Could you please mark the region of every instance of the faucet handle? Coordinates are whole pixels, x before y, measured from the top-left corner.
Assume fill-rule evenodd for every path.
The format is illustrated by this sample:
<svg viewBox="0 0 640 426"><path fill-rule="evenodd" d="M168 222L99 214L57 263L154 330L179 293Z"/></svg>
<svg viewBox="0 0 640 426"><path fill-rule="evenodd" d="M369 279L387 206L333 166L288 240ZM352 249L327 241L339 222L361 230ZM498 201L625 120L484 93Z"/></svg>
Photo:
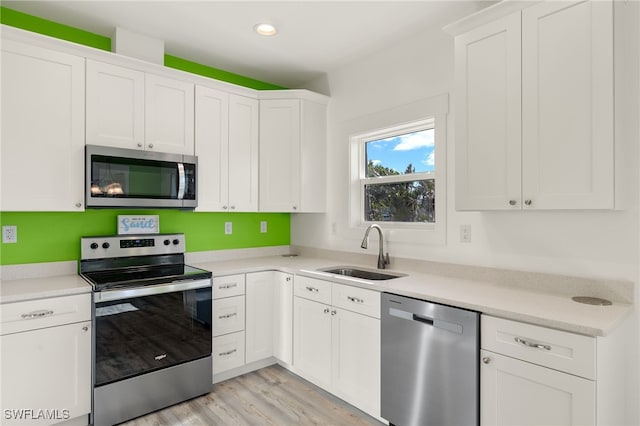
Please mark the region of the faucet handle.
<svg viewBox="0 0 640 426"><path fill-rule="evenodd" d="M390 264L390 260L389 253L387 252L384 257L384 261L385 265L389 265Z"/></svg>

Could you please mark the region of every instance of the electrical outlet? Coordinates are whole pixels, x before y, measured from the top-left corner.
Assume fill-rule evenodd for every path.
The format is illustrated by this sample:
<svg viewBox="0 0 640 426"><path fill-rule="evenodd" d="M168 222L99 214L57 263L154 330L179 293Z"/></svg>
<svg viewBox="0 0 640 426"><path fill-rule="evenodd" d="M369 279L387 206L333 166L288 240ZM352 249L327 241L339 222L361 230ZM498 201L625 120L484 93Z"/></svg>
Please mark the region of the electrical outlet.
<svg viewBox="0 0 640 426"><path fill-rule="evenodd" d="M17 226L3 226L2 229L2 242L5 243L17 243Z"/></svg>
<svg viewBox="0 0 640 426"><path fill-rule="evenodd" d="M266 233L267 231L267 221L261 221L260 224L260 232L262 233Z"/></svg>
<svg viewBox="0 0 640 426"><path fill-rule="evenodd" d="M470 243L471 241L471 225L461 225L460 228L460 242L465 243Z"/></svg>
<svg viewBox="0 0 640 426"><path fill-rule="evenodd" d="M232 233L232 222L225 222L225 234L227 235L231 235Z"/></svg>

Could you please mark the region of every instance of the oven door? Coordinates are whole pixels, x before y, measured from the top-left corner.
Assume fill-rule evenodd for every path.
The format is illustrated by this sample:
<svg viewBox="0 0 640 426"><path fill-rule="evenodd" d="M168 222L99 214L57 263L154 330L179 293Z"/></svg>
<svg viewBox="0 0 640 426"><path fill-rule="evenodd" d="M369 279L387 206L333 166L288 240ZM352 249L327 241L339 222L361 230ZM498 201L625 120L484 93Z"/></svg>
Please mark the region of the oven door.
<svg viewBox="0 0 640 426"><path fill-rule="evenodd" d="M167 367L210 356L212 351L212 296L211 279L204 280L182 281L159 285L94 293L94 336L95 340L94 361L94 386L97 387Z"/></svg>

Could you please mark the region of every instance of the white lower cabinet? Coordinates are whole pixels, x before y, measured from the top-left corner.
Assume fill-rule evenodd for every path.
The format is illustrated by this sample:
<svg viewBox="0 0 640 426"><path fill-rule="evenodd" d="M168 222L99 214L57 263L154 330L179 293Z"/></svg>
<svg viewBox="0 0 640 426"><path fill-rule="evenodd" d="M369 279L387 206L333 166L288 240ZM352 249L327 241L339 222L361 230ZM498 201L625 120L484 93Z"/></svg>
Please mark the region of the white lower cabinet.
<svg viewBox="0 0 640 426"><path fill-rule="evenodd" d="M481 370L481 413L483 425L595 425L595 382L590 380L502 355L482 350L481 355L483 362Z"/></svg>
<svg viewBox="0 0 640 426"><path fill-rule="evenodd" d="M581 425L616 424L619 413L608 414L609 409L599 409L599 404L611 408L611 385L604 385L610 378L598 379L598 370L604 371L612 366L600 367L601 363L615 362L607 353L610 341L604 341L591 337L483 315L481 323L481 425Z"/></svg>
<svg viewBox="0 0 640 426"><path fill-rule="evenodd" d="M0 339L2 376L0 398L3 420L8 424L27 424L26 417L20 418L18 412L38 418L38 424L54 424L88 415L91 409L91 331L90 294L7 304L2 305L2 335Z"/></svg>
<svg viewBox="0 0 640 426"><path fill-rule="evenodd" d="M245 274L235 274L235 275L223 276L213 278L213 315L213 348L212 352L213 362L213 371L214 375L245 365Z"/></svg>
<svg viewBox="0 0 640 426"><path fill-rule="evenodd" d="M380 296L378 292L300 276L296 276L294 284L294 346L293 361L294 371L306 379L332 393L371 415L376 417L380 417L380 335L379 304ZM329 284L329 304L326 299L327 293L322 293Z"/></svg>

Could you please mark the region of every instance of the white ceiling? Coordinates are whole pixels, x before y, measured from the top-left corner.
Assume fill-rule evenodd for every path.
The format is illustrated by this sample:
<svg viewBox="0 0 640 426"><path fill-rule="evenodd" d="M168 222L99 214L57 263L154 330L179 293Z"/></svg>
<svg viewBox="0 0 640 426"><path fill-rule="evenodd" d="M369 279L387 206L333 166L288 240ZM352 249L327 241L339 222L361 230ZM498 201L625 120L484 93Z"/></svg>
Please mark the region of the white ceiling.
<svg viewBox="0 0 640 426"><path fill-rule="evenodd" d="M425 1L219 1L8 1L3 0L3 5L9 8L110 37L117 26L164 41L166 53L245 76L291 88L303 87L304 83L370 54L380 47L392 44L430 27L438 28L494 3L490 1L433 0ZM253 26L259 21L267 21L276 25L280 31L275 37L267 38L253 33Z"/></svg>

